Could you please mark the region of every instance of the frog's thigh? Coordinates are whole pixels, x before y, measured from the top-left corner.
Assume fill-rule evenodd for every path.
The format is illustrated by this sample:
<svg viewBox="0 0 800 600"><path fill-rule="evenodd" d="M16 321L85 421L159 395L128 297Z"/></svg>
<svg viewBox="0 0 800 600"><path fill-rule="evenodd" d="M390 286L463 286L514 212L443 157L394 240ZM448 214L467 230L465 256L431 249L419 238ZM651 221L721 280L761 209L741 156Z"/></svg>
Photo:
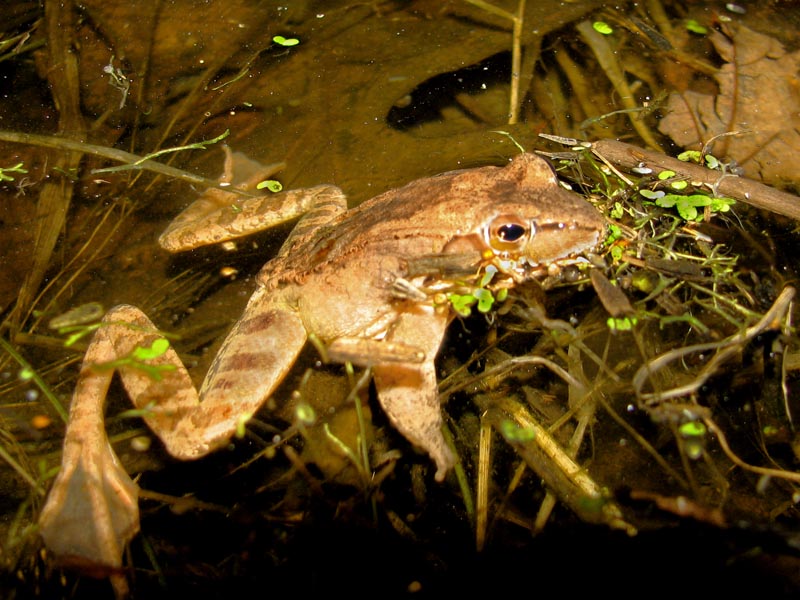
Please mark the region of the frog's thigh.
<svg viewBox="0 0 800 600"><path fill-rule="evenodd" d="M425 360L420 363L402 363L382 364L375 367L374 376L380 403L393 424L408 440L426 450L437 465L436 479L442 482L448 470L455 464L455 458L442 435L442 417L440 408L434 360L446 328L448 320L446 315L439 315L423 306L417 313L403 313L387 336L387 342L399 342L417 347L425 353Z"/></svg>

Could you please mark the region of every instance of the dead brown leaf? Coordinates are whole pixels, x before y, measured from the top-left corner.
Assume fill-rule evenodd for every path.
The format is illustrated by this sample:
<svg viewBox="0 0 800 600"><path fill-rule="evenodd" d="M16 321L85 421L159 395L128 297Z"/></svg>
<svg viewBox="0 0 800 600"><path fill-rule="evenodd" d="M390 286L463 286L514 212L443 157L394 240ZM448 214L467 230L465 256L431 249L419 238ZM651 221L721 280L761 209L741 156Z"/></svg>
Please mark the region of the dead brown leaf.
<svg viewBox="0 0 800 600"><path fill-rule="evenodd" d="M668 113L659 124L660 131L673 139L678 145L689 148L698 148L720 134L738 132L716 141L710 152L719 158L727 157L736 160L748 176L781 187L796 185L800 144L800 88L798 84L798 70L800 66L800 52L788 53L776 39L739 25L728 36L716 31L709 35L715 49L726 62L716 76L720 92L715 96L689 91L671 94L668 103Z"/></svg>

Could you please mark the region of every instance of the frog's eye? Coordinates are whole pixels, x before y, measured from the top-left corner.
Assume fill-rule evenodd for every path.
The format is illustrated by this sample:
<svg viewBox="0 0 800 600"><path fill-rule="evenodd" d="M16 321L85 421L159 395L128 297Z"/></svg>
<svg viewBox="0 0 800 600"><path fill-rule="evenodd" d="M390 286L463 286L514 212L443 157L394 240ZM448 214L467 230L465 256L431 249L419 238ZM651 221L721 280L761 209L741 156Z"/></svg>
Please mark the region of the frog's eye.
<svg viewBox="0 0 800 600"><path fill-rule="evenodd" d="M494 218L486 227L484 231L485 242L492 250L500 252L506 252L523 249L532 236L533 228L531 223L515 215L501 215Z"/></svg>

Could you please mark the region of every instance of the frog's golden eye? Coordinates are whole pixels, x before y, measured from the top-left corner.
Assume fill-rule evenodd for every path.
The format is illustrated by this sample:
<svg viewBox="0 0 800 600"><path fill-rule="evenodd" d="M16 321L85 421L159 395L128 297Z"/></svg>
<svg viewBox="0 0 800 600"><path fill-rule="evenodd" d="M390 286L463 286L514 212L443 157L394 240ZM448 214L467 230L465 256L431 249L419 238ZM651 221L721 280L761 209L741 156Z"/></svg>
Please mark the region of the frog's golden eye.
<svg viewBox="0 0 800 600"><path fill-rule="evenodd" d="M533 233L533 227L531 223L515 215L500 215L487 224L484 230L484 237L487 244L492 250L500 252L508 252L524 248L529 241Z"/></svg>

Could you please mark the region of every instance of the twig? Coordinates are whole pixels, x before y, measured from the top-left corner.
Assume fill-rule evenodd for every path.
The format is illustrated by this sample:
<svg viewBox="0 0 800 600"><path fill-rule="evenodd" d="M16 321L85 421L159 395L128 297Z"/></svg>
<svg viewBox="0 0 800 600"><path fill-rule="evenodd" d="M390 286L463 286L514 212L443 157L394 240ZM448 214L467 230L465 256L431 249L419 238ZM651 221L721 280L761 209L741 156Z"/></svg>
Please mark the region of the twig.
<svg viewBox="0 0 800 600"><path fill-rule="evenodd" d="M135 168L155 172L208 188L218 186L218 180L210 179L154 161L145 159L141 156L113 148L68 139L63 137L32 134L0 130L0 140L10 142L80 152L109 159L122 163L135 164ZM234 187L230 186L227 190L234 191Z"/></svg>
<svg viewBox="0 0 800 600"><path fill-rule="evenodd" d="M592 152L600 158L627 168L642 167L650 168L656 171L673 170L678 178L700 183L718 191L720 195L730 197L758 208L765 209L800 221L800 199L796 196L746 178L730 175L695 164L684 162L660 153L651 151L629 144L613 140L601 140L591 144Z"/></svg>

